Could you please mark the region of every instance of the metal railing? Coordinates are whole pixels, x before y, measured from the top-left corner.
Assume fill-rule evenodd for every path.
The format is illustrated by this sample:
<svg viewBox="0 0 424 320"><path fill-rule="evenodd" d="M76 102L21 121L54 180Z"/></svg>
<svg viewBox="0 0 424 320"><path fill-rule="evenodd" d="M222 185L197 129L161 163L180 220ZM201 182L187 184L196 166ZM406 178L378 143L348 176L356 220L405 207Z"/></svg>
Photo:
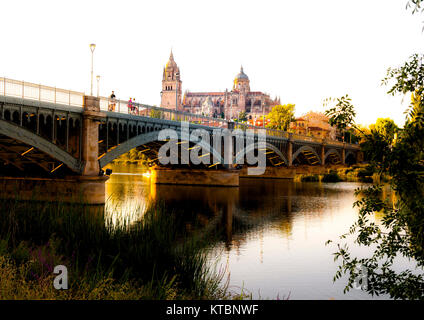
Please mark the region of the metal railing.
<svg viewBox="0 0 424 320"><path fill-rule="evenodd" d="M257 133L260 130L266 130L266 135L269 136L289 139L291 134L292 140L320 143L324 143L326 139L292 133L285 131L255 126L248 124L230 121L225 119L209 117L201 115L143 104L132 101L126 101L118 99L113 99L105 97L99 97L100 110L105 111L169 120L178 121L185 121L206 126L224 128L228 128L230 123L234 128L243 130L250 129ZM39 84L10 79L4 77L0 79L0 95L35 100L52 103L77 107L83 107L84 101L84 93L47 86ZM331 140L331 144L344 146L342 142Z"/></svg>
<svg viewBox="0 0 424 320"><path fill-rule="evenodd" d="M5 78L0 78L0 95L8 96L41 101L54 103L73 106L83 106L83 101L84 93L61 89L54 87L52 87L21 81Z"/></svg>

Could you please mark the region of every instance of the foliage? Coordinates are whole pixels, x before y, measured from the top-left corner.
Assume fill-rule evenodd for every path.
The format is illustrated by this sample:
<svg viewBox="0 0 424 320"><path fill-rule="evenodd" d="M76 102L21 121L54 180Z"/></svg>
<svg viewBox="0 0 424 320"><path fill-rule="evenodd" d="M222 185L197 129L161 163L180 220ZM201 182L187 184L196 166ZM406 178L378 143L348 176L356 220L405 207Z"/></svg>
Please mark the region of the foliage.
<svg viewBox="0 0 424 320"><path fill-rule="evenodd" d="M344 138L343 136L344 141L348 141L350 143L355 144L360 142L361 140L361 132L355 127L349 127L344 133Z"/></svg>
<svg viewBox="0 0 424 320"><path fill-rule="evenodd" d="M316 175L312 175L302 176L301 179L302 182L318 182L319 180L319 176L315 174Z"/></svg>
<svg viewBox="0 0 424 320"><path fill-rule="evenodd" d="M418 126L422 126L423 118L422 101L424 86L424 67L423 60L424 56L421 54L413 54L410 58L403 66L395 68L390 68L388 69L386 78L381 82L387 86L392 81L396 81L392 87L388 92L389 94L394 95L399 93L404 94L411 93L411 102L408 109L405 111L407 123L411 122L415 122Z"/></svg>
<svg viewBox="0 0 424 320"><path fill-rule="evenodd" d="M424 107L423 93L424 81L423 55L414 54L403 66L388 69L386 78L382 82L386 85L391 84L388 94L411 94L411 104L406 111L406 121L403 129L398 129L398 137L395 141L391 141L392 128L380 130L376 129L365 134L365 142L361 145L369 157L373 168L381 173L386 172L391 176L391 187L396 193L396 203L391 203L381 196L382 186L378 185L357 190L355 194L362 197L353 205L359 207L359 216L357 221L351 228L348 234L341 236L342 240L349 235L356 235L356 243L366 246L372 246L376 248L370 258L364 258L360 259L352 257L347 246L338 244L338 250L335 254L335 260L341 259L342 262L333 280L339 279L343 273L348 274L349 278L345 291L350 290L355 280L364 275L359 266L364 266L367 273L367 284L361 288L373 295L387 294L396 299L424 299L424 277L423 273L424 261L424 141L423 117ZM407 258L414 262L417 267L413 270L407 269L397 273L393 269L394 260L399 256ZM407 8L413 7L413 13L424 12L422 5L422 0L410 0L407 4ZM374 223L370 218L376 211L384 214L381 225Z"/></svg>
<svg viewBox="0 0 424 320"><path fill-rule="evenodd" d="M287 104L285 105L277 105L273 107L271 111L266 117L266 118L270 120L270 123L266 126L269 128L273 129L277 129L287 131L289 128L291 122L294 121L294 113L295 105L293 104Z"/></svg>
<svg viewBox="0 0 424 320"><path fill-rule="evenodd" d="M162 117L162 111L153 109L150 112L150 117L155 118L161 119Z"/></svg>
<svg viewBox="0 0 424 320"><path fill-rule="evenodd" d="M392 142L398 130L398 127L392 119L388 118L378 118L375 124L370 125L370 128L369 126L371 132L376 131L383 139L389 143L393 143Z"/></svg>
<svg viewBox="0 0 424 320"><path fill-rule="evenodd" d="M418 12L424 12L423 0L408 0L406 7L407 9L412 7L412 13L414 14Z"/></svg>
<svg viewBox="0 0 424 320"><path fill-rule="evenodd" d="M237 121L242 122L247 121L247 115L246 111L241 111L239 114Z"/></svg>
<svg viewBox="0 0 424 320"><path fill-rule="evenodd" d="M380 168L383 161L386 166L388 159L386 156L390 150L390 142L382 135L377 131L373 130L371 133L363 135L364 141L360 144L361 150L364 154L364 158L368 161L374 166Z"/></svg>
<svg viewBox="0 0 424 320"><path fill-rule="evenodd" d="M324 105L335 104L334 106L329 109L325 111L325 115L329 117L329 122L331 126L337 127L340 131L344 132L348 127L354 124L354 120L356 113L353 106L351 102L351 98L348 97L348 93L346 95L339 98L328 98L324 100Z"/></svg>
<svg viewBox="0 0 424 320"><path fill-rule="evenodd" d="M421 13L424 12L424 9L423 0L408 0L406 7L407 9L412 8L412 14L418 13L421 12ZM424 25L422 30L424 31Z"/></svg>
<svg viewBox="0 0 424 320"><path fill-rule="evenodd" d="M394 204L381 196L382 186L376 185L366 188L358 189L355 194L361 198L353 205L359 208L359 216L357 221L341 239L351 235L356 235L355 243L375 248L371 257L361 259L352 257L347 246L338 244L338 250L335 254L335 260L341 259L342 263L339 267L334 279L339 279L344 272L349 277L345 291L353 287L354 281L364 275L359 267L364 266L367 271L367 286L362 288L372 295L387 294L396 299L424 299L424 277L423 273L424 259L424 121L422 116L424 109L423 97L424 79L424 70L422 66L422 57L414 54L403 66L388 70L388 76L382 81L386 84L395 81L387 93L392 94L400 93L404 94L408 93L412 94L411 104L407 111L407 117L403 129L398 129L398 138L392 142L387 136L391 131L385 133L380 130L373 130L365 136L365 141L362 145L364 151L369 157L373 169L379 173L387 173L391 178L391 187L396 193L396 200ZM396 257L403 257L409 259L417 265L413 271L408 269L396 273L393 267ZM372 222L372 217L375 212L383 213L382 225Z"/></svg>
<svg viewBox="0 0 424 320"><path fill-rule="evenodd" d="M342 181L342 180L336 171L331 170L329 173L323 175L322 182L338 182Z"/></svg>

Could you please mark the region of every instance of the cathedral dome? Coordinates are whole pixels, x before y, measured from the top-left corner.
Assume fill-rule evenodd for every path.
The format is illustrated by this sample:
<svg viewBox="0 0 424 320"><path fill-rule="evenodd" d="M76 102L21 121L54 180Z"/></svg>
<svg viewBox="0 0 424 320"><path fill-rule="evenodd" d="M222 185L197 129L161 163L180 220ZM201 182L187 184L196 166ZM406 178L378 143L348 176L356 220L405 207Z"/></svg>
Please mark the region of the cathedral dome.
<svg viewBox="0 0 424 320"><path fill-rule="evenodd" d="M242 65L240 71L237 75L235 79L238 80L244 79L249 80L248 76L244 73Z"/></svg>

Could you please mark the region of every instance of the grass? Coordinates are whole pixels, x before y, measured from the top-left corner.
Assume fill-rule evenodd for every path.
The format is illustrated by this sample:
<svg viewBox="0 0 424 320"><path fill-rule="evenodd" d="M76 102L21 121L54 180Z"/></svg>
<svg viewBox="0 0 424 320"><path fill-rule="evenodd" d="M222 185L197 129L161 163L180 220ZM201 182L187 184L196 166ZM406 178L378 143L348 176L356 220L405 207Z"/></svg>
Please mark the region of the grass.
<svg viewBox="0 0 424 320"><path fill-rule="evenodd" d="M208 267L205 249L211 241L199 236L191 236L184 228L185 223L181 214L168 212L163 205L154 204L149 207L141 220L134 224L112 221L112 217L105 217L103 207L93 207L76 204L29 202L13 200L0 200L0 273L1 299L216 299L229 298L226 287L220 285L223 275ZM53 267L60 264L67 266L69 278L69 290L60 291L53 289Z"/></svg>

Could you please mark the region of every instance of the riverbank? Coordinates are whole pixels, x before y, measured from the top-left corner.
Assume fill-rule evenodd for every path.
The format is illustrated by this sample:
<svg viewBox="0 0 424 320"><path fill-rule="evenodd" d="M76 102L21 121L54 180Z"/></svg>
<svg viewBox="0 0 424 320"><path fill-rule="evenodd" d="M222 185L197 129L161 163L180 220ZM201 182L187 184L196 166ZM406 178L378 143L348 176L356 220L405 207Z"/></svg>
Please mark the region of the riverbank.
<svg viewBox="0 0 424 320"><path fill-rule="evenodd" d="M320 174L296 174L294 181L301 182L299 181L306 182L358 182L373 183L388 182L391 178L384 175L383 176L378 174L367 164L359 164L346 167L347 166L331 167L326 170L326 173Z"/></svg>
<svg viewBox="0 0 424 320"><path fill-rule="evenodd" d="M193 235L186 231L185 222L175 213L158 204L151 205L144 214L142 221L129 225L124 222L112 223L111 218L104 215L104 206L96 207L73 204L0 200L0 214L4 217L0 221L0 282L1 292L0 299L226 299L231 298L225 287L220 285L223 275L207 266L205 254L201 250L211 241L198 235ZM53 286L54 266L63 265L67 267L69 283L67 290L56 290Z"/></svg>

